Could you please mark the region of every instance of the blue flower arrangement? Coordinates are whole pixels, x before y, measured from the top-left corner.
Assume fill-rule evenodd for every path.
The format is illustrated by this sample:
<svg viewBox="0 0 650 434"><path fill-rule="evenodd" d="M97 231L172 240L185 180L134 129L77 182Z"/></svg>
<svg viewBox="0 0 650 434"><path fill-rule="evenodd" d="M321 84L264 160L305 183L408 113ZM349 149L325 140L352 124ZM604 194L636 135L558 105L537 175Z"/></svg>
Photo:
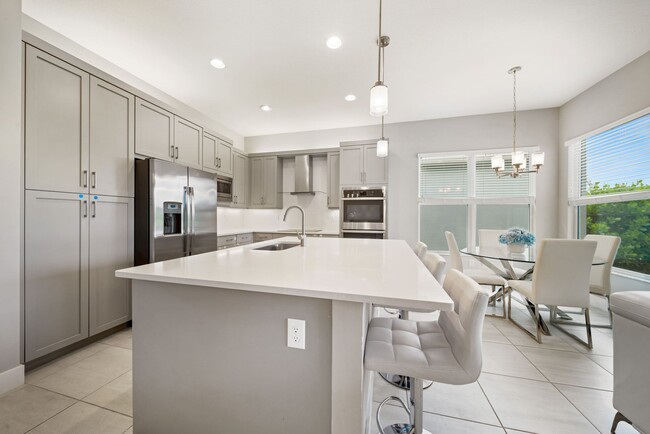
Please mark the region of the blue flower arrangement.
<svg viewBox="0 0 650 434"><path fill-rule="evenodd" d="M515 244L521 245L532 246L535 242L535 235L522 228L514 227L508 229L506 233L499 235L499 243L509 245Z"/></svg>

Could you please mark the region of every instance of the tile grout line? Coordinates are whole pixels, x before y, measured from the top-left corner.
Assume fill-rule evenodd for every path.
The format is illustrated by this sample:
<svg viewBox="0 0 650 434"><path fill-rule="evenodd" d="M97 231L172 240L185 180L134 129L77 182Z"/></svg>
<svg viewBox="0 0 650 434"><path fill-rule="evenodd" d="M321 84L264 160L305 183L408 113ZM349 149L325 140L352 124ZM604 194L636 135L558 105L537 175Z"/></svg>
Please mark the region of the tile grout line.
<svg viewBox="0 0 650 434"><path fill-rule="evenodd" d="M477 382L486 400L490 406L492 410L504 431L505 432L506 432L506 428L503 423L501 419L496 411L493 406L484 390L482 385L481 385L479 380L480 379L480 375L479 375L479 379L478 378L476 382Z"/></svg>

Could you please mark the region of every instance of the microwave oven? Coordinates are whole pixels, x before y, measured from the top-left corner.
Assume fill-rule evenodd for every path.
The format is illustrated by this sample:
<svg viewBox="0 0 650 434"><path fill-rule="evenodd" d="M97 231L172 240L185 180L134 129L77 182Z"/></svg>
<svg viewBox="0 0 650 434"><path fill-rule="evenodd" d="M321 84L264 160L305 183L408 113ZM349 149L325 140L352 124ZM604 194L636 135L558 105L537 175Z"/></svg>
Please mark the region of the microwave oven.
<svg viewBox="0 0 650 434"><path fill-rule="evenodd" d="M217 176L217 202L228 203L232 202L233 197L233 193L232 189L233 187L232 182L232 178L220 176Z"/></svg>

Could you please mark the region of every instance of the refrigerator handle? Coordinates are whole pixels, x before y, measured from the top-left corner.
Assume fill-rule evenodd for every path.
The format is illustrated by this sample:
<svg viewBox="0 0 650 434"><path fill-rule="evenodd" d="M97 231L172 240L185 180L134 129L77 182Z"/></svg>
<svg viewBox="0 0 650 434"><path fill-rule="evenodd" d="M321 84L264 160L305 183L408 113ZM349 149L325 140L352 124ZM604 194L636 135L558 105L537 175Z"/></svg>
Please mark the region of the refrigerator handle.
<svg viewBox="0 0 650 434"><path fill-rule="evenodd" d="M188 240L187 242L189 232L190 212L190 200L189 187L184 185L183 190L183 204L182 217L183 221L182 223L183 245L183 256L187 256L189 249Z"/></svg>

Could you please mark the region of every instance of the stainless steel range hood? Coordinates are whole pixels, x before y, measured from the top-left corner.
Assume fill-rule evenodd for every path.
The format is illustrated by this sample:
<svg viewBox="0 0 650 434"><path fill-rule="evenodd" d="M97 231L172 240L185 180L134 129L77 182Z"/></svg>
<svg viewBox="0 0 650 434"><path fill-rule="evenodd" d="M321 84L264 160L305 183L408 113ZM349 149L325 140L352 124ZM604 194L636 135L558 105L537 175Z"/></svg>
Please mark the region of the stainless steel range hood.
<svg viewBox="0 0 650 434"><path fill-rule="evenodd" d="M292 195L307 194L315 195L313 188L313 182L312 159L310 155L300 155L295 157L295 188L293 192L291 192Z"/></svg>

